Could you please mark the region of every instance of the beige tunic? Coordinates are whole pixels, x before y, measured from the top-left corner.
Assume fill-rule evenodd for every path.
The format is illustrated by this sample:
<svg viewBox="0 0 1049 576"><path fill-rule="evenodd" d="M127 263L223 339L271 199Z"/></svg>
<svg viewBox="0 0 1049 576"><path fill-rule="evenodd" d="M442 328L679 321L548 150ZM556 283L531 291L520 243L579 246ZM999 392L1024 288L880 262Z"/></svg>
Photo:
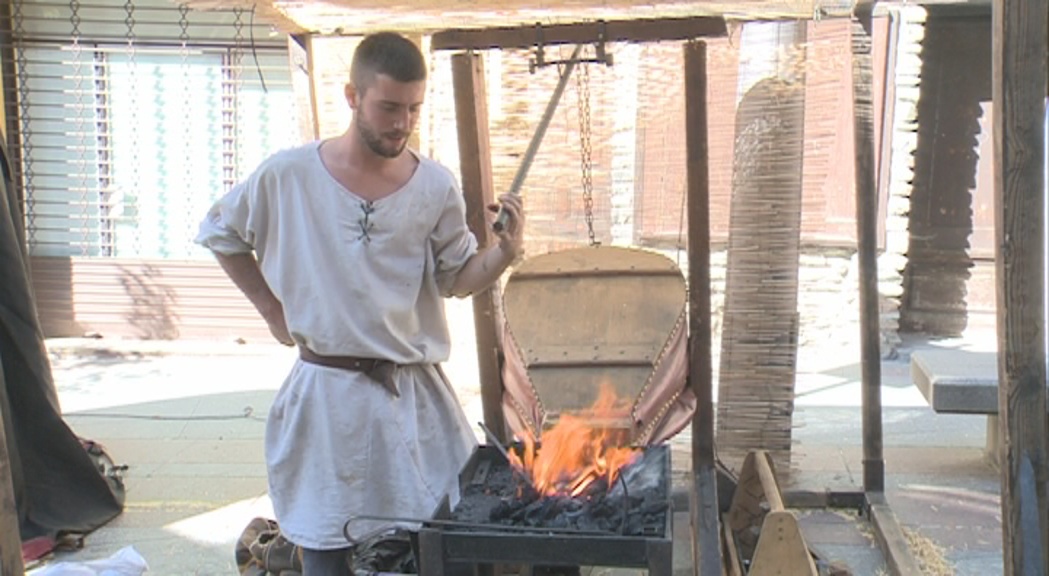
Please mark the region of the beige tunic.
<svg viewBox="0 0 1049 576"><path fill-rule="evenodd" d="M457 475L476 442L455 394L433 365L448 358L450 341L441 298L448 296L457 274L476 249L476 241L465 225L465 205L452 174L435 162L421 157L414 175L400 190L376 202L365 202L334 179L320 161L318 142L276 154L214 205L201 225L198 243L224 254L255 251L265 280L284 307L287 325L295 341L320 354L384 358L402 365L396 372L398 398L363 374L297 362L277 394L268 419L265 442L270 494L280 527L290 540L307 548L328 549L349 545L342 533L345 522L356 515L429 518L443 494L458 495ZM390 522L352 522L351 535L356 539Z"/></svg>

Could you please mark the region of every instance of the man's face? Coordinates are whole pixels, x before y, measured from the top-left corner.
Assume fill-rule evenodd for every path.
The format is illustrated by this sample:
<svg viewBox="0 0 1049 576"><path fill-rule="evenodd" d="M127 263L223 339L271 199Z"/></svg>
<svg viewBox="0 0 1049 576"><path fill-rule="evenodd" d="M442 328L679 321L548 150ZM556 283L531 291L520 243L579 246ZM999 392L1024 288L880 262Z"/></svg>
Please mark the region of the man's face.
<svg viewBox="0 0 1049 576"><path fill-rule="evenodd" d="M384 74L375 74L362 93L352 83L346 86L346 96L350 106L354 111L354 123L361 138L374 153L385 158L394 158L400 155L416 125L425 94L425 81L407 82L399 82Z"/></svg>

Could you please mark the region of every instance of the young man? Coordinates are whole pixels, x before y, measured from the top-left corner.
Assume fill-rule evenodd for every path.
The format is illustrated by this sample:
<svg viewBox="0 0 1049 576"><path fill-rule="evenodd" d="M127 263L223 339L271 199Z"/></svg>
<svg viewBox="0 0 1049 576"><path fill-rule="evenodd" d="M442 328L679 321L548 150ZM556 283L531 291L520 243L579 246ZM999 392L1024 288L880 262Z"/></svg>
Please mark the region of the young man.
<svg viewBox="0 0 1049 576"><path fill-rule="evenodd" d="M437 365L448 358L450 344L442 297L469 295L490 286L522 251L523 214L520 200L512 195L499 198L511 219L496 244L481 253L466 225L464 200L450 171L406 148L424 99L426 66L416 45L394 33L378 33L364 38L356 50L345 95L354 117L342 136L276 153L210 209L196 241L214 251L221 266L259 311L277 341L300 348L300 358L276 396L268 419L265 442L270 494L281 529L288 539L304 548L304 576L346 573L344 523L356 516L427 518L443 495L458 496L457 475L476 442L459 403ZM352 522L350 535L357 539L389 522Z"/></svg>

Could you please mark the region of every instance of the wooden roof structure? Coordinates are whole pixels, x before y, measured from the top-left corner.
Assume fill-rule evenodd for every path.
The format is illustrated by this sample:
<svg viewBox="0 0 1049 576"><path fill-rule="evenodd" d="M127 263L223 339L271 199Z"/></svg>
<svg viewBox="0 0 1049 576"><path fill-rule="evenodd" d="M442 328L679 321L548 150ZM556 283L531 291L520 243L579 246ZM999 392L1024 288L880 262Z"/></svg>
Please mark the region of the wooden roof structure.
<svg viewBox="0 0 1049 576"><path fill-rule="evenodd" d="M643 2L632 0L473 0L466 2L459 0L259 0L187 0L186 5L195 10L237 7L256 10L258 17L269 22L281 31L294 34L357 35L382 29L423 34L453 28L485 28L542 24L547 25L600 21L617 21L711 16L733 20L812 19L850 16L857 2L853 0L654 0Z"/></svg>

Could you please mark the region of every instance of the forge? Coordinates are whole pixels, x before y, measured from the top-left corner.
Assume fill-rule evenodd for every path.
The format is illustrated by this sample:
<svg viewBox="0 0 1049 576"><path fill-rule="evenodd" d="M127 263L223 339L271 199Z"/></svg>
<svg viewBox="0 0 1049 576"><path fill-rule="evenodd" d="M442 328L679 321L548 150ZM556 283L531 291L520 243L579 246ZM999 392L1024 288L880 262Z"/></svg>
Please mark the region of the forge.
<svg viewBox="0 0 1049 576"><path fill-rule="evenodd" d="M480 446L460 473L460 498L454 508L447 497L442 501L431 520L423 525L418 533L420 574L441 575L466 570L481 574L492 572L498 565L539 566L596 566L645 568L654 576L671 574L672 561L672 508L670 494L670 450L665 446L650 446L639 450L637 458L623 468L611 485L604 479L595 480L579 495L542 495L535 491L499 450L491 446Z"/></svg>

